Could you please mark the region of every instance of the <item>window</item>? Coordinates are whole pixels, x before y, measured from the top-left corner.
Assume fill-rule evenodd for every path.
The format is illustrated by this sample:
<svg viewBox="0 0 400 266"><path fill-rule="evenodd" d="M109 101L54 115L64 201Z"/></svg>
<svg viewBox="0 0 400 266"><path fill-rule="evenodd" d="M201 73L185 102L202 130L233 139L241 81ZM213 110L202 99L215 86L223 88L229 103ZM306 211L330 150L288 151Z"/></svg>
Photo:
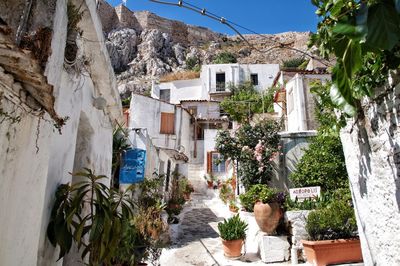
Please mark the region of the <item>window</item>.
<svg viewBox="0 0 400 266"><path fill-rule="evenodd" d="M252 85L256 86L259 85L258 80L258 74L251 74L251 81Z"/></svg>
<svg viewBox="0 0 400 266"><path fill-rule="evenodd" d="M226 169L225 166L226 162L220 153L216 152L208 152L207 155L207 172L210 173L225 173Z"/></svg>
<svg viewBox="0 0 400 266"><path fill-rule="evenodd" d="M160 100L168 102L170 102L170 89L162 89L164 90L160 90Z"/></svg>
<svg viewBox="0 0 400 266"><path fill-rule="evenodd" d="M225 91L225 73L217 73L216 76L216 90L219 91Z"/></svg>
<svg viewBox="0 0 400 266"><path fill-rule="evenodd" d="M161 114L161 118L160 133L163 134L174 134L175 123L174 122L174 113L166 113L162 112Z"/></svg>

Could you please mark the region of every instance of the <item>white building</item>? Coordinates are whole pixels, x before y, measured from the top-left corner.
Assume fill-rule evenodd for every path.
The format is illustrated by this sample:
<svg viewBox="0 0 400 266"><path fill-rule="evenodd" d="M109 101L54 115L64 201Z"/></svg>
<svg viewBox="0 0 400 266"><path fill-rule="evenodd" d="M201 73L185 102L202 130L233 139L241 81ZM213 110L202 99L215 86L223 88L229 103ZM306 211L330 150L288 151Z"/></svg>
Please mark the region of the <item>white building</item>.
<svg viewBox="0 0 400 266"><path fill-rule="evenodd" d="M78 258L72 254L57 262L58 252L47 240L46 232L56 189L60 184L76 182L69 172L81 171L83 167L94 169L95 173L111 176L113 123L122 118L120 100L113 71L104 41L102 27L96 12L96 0L69 1L80 7L84 15L78 25L83 31L82 38L78 38L78 52L74 67L67 66L64 61L67 32L67 1L50 1L45 5L39 2L32 4L27 31L37 33L41 27L48 27L50 34L44 39L49 41L49 56L42 66L32 58L32 53L19 49L14 43L15 37L2 23L0 33L0 107L2 111L0 127L0 265L42 265L81 265ZM25 4L24 0L4 0L0 5L0 16L15 33L20 21ZM54 128L53 123L61 122L62 117L68 117L61 129L61 134ZM19 117L19 122L5 118L4 113L15 118Z"/></svg>
<svg viewBox="0 0 400 266"><path fill-rule="evenodd" d="M157 84L153 83L151 94L153 98L179 106L189 111L193 117L191 130L192 142L189 152L189 169L190 175L202 175L207 173L219 176L228 176L227 171L224 163L216 164L215 160L221 156L216 152L215 143L215 139L218 129L229 127L229 120L221 111L219 103L226 97L231 95L231 88L250 81L258 91L263 91L271 87L275 77L279 71L279 64L215 64L215 65L203 65L199 79L179 80Z"/></svg>
<svg viewBox="0 0 400 266"><path fill-rule="evenodd" d="M318 126L315 115L315 103L314 96L310 90L312 82L319 81L323 84L331 80L331 75L324 70L284 70L279 72L275 79L274 85L281 86L281 90L275 96L275 104L274 108L280 115L285 117L286 123L286 132L301 132L313 130L317 130Z"/></svg>
<svg viewBox="0 0 400 266"><path fill-rule="evenodd" d="M203 65L199 79L185 80L181 80L157 84L153 84L152 89L151 96L174 104L178 104L183 100L222 100L224 96L229 96L231 92L230 89L233 86L237 86L250 80L257 90L262 91L267 89L272 86L274 79L279 72L279 64L215 64L213 65Z"/></svg>
<svg viewBox="0 0 400 266"><path fill-rule="evenodd" d="M166 175L166 191L168 191L168 187L171 175L175 170L183 175L188 176L188 162L193 140L192 134L193 132L193 126L191 123L192 116L186 109L152 98L136 94L132 94L129 120L130 140L133 147L146 150L146 164L145 175L150 176L155 172Z"/></svg>

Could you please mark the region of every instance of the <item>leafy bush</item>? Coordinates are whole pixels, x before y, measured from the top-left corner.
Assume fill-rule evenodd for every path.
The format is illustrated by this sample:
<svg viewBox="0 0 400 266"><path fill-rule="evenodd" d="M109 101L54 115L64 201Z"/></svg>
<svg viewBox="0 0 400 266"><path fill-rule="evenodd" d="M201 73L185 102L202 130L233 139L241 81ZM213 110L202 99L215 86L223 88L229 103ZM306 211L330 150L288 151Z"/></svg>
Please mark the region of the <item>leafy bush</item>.
<svg viewBox="0 0 400 266"><path fill-rule="evenodd" d="M357 236L357 226L354 213L354 210L350 202L345 200L334 200L331 204L324 208L314 211L310 213L307 219L306 230L310 236L311 240L327 240L343 238L345 239L352 238Z"/></svg>
<svg viewBox="0 0 400 266"><path fill-rule="evenodd" d="M285 196L283 192L279 192L277 189L268 187L268 186L260 184L256 185L251 186L249 190L239 196L239 198L243 207L244 207L246 211L253 212L254 208L254 204L258 201L260 201L264 203L276 203L283 204L285 200Z"/></svg>
<svg viewBox="0 0 400 266"><path fill-rule="evenodd" d="M286 60L284 60L282 64L283 68L297 68L303 64L306 60L304 57L300 57L298 58L294 58Z"/></svg>
<svg viewBox="0 0 400 266"><path fill-rule="evenodd" d="M220 198L225 204L230 201L234 200L235 196L233 189L230 183L223 182L220 188L219 195Z"/></svg>
<svg viewBox="0 0 400 266"><path fill-rule="evenodd" d="M196 57L188 57L185 62L186 66L186 69L198 72L199 68L200 64L199 66L199 59Z"/></svg>
<svg viewBox="0 0 400 266"><path fill-rule="evenodd" d="M218 54L217 55L213 61L213 64L222 64L237 63L237 61L236 57L233 53L227 52L222 52Z"/></svg>
<svg viewBox="0 0 400 266"><path fill-rule="evenodd" d="M224 219L224 221L218 223L218 229L220 233L220 237L224 240L234 240L245 239L246 237L246 231L248 226L246 222L240 219L239 215L238 214L228 219Z"/></svg>
<svg viewBox="0 0 400 266"><path fill-rule="evenodd" d="M224 98L220 105L222 109L226 113L235 121L242 123L250 120L253 115L257 113L273 112L273 101L276 88L272 88L268 89L266 93L262 94L255 89L254 85L250 82L245 82L237 86L231 86L230 89L233 94L229 97Z"/></svg>
<svg viewBox="0 0 400 266"><path fill-rule="evenodd" d="M315 186L321 186L322 191L330 191L339 188L344 188L348 187L348 178L342 146L339 136L329 135L324 135L319 133L312 141L297 165L296 170L290 175L290 179L296 187Z"/></svg>
<svg viewBox="0 0 400 266"><path fill-rule="evenodd" d="M238 161L240 166L238 170L242 182L246 189L255 184L265 184L271 179L273 172L272 162L274 157L278 155L280 138L279 134L280 124L274 121L261 121L253 125L247 124L242 125L233 135L228 131L219 131L216 140L216 149L226 158L230 158Z"/></svg>

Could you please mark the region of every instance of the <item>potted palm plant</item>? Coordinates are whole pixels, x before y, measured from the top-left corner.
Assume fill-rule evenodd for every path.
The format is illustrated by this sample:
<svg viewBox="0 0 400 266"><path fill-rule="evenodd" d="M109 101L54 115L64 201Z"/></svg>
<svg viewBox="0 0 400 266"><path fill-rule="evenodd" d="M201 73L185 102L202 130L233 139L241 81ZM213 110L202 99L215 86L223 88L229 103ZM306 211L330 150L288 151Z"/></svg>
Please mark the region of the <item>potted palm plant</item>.
<svg viewBox="0 0 400 266"><path fill-rule="evenodd" d="M338 200L333 202L325 208L314 211L310 213L307 219L306 229L310 237L310 240L302 240L307 260L311 265L323 266L329 264L352 262L358 262L362 261L362 256L360 242L358 238L356 221L353 209L350 202L342 200Z"/></svg>
<svg viewBox="0 0 400 266"><path fill-rule="evenodd" d="M240 219L238 213L237 215L218 223L218 229L220 233L220 238L221 236L224 251L224 255L229 258L236 258L241 256L241 252L246 236L246 231L248 226L246 222Z"/></svg>

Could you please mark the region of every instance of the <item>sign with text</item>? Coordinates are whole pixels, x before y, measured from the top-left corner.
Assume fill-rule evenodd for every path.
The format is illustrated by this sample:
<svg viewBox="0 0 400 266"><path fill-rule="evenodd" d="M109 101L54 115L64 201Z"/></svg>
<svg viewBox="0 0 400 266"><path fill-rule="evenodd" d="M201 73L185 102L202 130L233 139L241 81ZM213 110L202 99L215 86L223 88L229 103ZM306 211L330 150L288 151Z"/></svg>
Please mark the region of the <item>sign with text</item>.
<svg viewBox="0 0 400 266"><path fill-rule="evenodd" d="M315 199L319 197L320 197L320 187L318 186L314 186L316 187L309 187L297 188L289 189L290 196L290 200L295 201L297 197L297 201L300 202L304 201L304 199Z"/></svg>
<svg viewBox="0 0 400 266"><path fill-rule="evenodd" d="M144 179L145 170L146 156L146 150L138 149L134 149L130 149L124 152L122 159L122 165L121 165L119 178L120 180L120 184L132 184L142 182Z"/></svg>

